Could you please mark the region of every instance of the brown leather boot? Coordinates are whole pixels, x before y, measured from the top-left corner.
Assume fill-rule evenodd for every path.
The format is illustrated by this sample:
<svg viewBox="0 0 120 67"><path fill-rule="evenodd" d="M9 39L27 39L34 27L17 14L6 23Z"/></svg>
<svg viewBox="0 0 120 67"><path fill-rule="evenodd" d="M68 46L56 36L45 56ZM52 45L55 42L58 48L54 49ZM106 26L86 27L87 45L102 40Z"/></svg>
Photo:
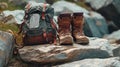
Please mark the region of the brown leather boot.
<svg viewBox="0 0 120 67"><path fill-rule="evenodd" d="M58 16L58 20L59 32L58 30L60 40L60 44L65 44L63 45L68 44L73 44L73 40L71 32L71 21L72 17L71 19L71 14L67 13L63 14L61 14Z"/></svg>
<svg viewBox="0 0 120 67"><path fill-rule="evenodd" d="M89 39L85 36L83 32L83 28L84 20L83 13L73 13L73 16L72 21L73 19L72 24L72 34L76 43L83 44L84 44L84 45L89 43Z"/></svg>

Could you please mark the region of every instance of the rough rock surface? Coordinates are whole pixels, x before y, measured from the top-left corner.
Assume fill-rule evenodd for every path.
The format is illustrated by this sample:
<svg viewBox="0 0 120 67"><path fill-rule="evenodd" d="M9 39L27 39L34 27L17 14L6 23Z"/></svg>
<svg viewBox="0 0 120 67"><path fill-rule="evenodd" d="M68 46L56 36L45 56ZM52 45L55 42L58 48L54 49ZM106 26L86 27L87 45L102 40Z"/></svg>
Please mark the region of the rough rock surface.
<svg viewBox="0 0 120 67"><path fill-rule="evenodd" d="M74 3L69 2L65 1L58 1L56 2L51 6L54 8L55 12L60 13L67 12L71 12L69 13L74 12L84 12L84 14L86 14L90 12L86 10L86 9L79 6ZM70 9L70 7L71 7L71 8ZM58 10L58 8L59 8L59 9ZM57 13L57 15L58 15L58 14Z"/></svg>
<svg viewBox="0 0 120 67"><path fill-rule="evenodd" d="M120 16L119 18L120 14L120 6L119 8L120 4L120 0L101 0L103 1L99 0L94 1L96 0L86 0L87 3L91 5L91 7L97 11L98 12L102 14L107 20L111 20L115 22L114 23L120 28Z"/></svg>
<svg viewBox="0 0 120 67"><path fill-rule="evenodd" d="M113 58L99 59L98 58L94 59L86 59L78 61L73 62L60 65L56 66L52 66L55 67L120 67L120 58L118 57L113 57Z"/></svg>
<svg viewBox="0 0 120 67"><path fill-rule="evenodd" d="M104 17L97 13L92 11L89 12L90 15L89 16L85 16L85 20L84 29L85 36L86 35L90 37L103 37L104 35L109 33L108 30L108 26Z"/></svg>
<svg viewBox="0 0 120 67"><path fill-rule="evenodd" d="M1 31L0 32L0 67L5 67L9 60L12 55L13 48L14 42L13 36L9 33Z"/></svg>
<svg viewBox="0 0 120 67"><path fill-rule="evenodd" d="M116 31L105 37L105 38L109 40L110 43L115 43L120 44L120 30L119 30L117 31Z"/></svg>
<svg viewBox="0 0 120 67"><path fill-rule="evenodd" d="M84 31L85 35L89 36L90 37L103 37L104 35L110 33L108 31L108 27L106 23L106 20L103 18L95 18L91 17L87 17L85 18Z"/></svg>
<svg viewBox="0 0 120 67"><path fill-rule="evenodd" d="M120 58L120 46L117 46L117 47L113 49L113 56L116 56L114 57L119 56Z"/></svg>
<svg viewBox="0 0 120 67"><path fill-rule="evenodd" d="M56 62L54 63L61 62L72 61L79 60L87 58L106 58L112 56L112 46L110 46L110 45L106 39L92 38L90 38L90 42L89 45L84 46L76 44L75 44L72 46L63 46L47 45L42 45L30 46L26 46L21 49L19 49L19 53L22 60L27 62L31 62L46 63L51 63Z"/></svg>
<svg viewBox="0 0 120 67"><path fill-rule="evenodd" d="M85 2L90 4L92 8L95 8L93 9L97 10L101 8L110 4L113 0L101 0L103 1L99 0L85 0Z"/></svg>
<svg viewBox="0 0 120 67"><path fill-rule="evenodd" d="M15 17L15 21L12 21L13 23L16 22L17 24L21 24L23 19L24 13L24 11L22 10L17 10L11 11L7 10L2 13L4 13L6 17L10 15L14 16Z"/></svg>

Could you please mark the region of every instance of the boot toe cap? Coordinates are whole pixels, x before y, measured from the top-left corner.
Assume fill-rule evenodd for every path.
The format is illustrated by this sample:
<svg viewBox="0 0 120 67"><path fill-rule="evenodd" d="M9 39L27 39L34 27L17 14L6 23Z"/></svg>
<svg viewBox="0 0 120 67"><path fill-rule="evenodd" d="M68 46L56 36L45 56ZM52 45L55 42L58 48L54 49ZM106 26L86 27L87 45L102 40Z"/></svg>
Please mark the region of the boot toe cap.
<svg viewBox="0 0 120 67"><path fill-rule="evenodd" d="M76 38L75 42L79 44L86 45L89 43L89 39L85 36L80 36Z"/></svg>

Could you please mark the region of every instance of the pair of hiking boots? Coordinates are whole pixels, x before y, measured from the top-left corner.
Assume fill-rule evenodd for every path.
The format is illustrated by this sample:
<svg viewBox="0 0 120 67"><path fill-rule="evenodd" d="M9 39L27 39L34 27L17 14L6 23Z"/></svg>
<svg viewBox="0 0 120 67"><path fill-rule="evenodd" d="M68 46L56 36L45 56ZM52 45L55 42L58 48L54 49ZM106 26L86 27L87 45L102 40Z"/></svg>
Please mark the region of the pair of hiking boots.
<svg viewBox="0 0 120 67"><path fill-rule="evenodd" d="M60 14L58 17L58 22L59 30L58 31L60 40L60 44L73 44L75 42L76 43L85 45L89 43L89 39L85 36L83 32L83 28L84 20L83 13L72 13L74 14L67 13L63 13L65 14Z"/></svg>

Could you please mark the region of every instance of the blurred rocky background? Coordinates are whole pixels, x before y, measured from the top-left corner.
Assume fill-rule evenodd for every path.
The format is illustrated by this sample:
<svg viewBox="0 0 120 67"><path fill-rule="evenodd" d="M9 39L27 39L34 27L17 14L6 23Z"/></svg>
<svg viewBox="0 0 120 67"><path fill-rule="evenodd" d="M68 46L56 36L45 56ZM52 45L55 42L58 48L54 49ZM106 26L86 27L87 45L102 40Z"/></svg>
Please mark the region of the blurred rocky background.
<svg viewBox="0 0 120 67"><path fill-rule="evenodd" d="M5 66L12 67L41 67L49 67L47 66L54 67L101 67L120 67L120 0L33 0L33 1L40 2L45 2L49 3L53 7L55 11L55 15L54 17L57 22L57 17L60 13L69 12L71 13L76 12L83 12L84 14L85 22L84 27L84 31L85 35L89 37L90 43L88 46L83 46L75 44L75 45L71 47L61 46L43 46L25 47L19 50L19 54L15 55L11 55L13 51L13 47L16 46L14 40L14 36L11 35L9 30L11 30L15 32L13 33L17 33L19 24L21 24L23 19L24 13L24 8L28 1L30 1L32 0L0 0L0 47L0 67L7 67ZM18 41L21 42L19 39L21 38L18 38Z"/></svg>

